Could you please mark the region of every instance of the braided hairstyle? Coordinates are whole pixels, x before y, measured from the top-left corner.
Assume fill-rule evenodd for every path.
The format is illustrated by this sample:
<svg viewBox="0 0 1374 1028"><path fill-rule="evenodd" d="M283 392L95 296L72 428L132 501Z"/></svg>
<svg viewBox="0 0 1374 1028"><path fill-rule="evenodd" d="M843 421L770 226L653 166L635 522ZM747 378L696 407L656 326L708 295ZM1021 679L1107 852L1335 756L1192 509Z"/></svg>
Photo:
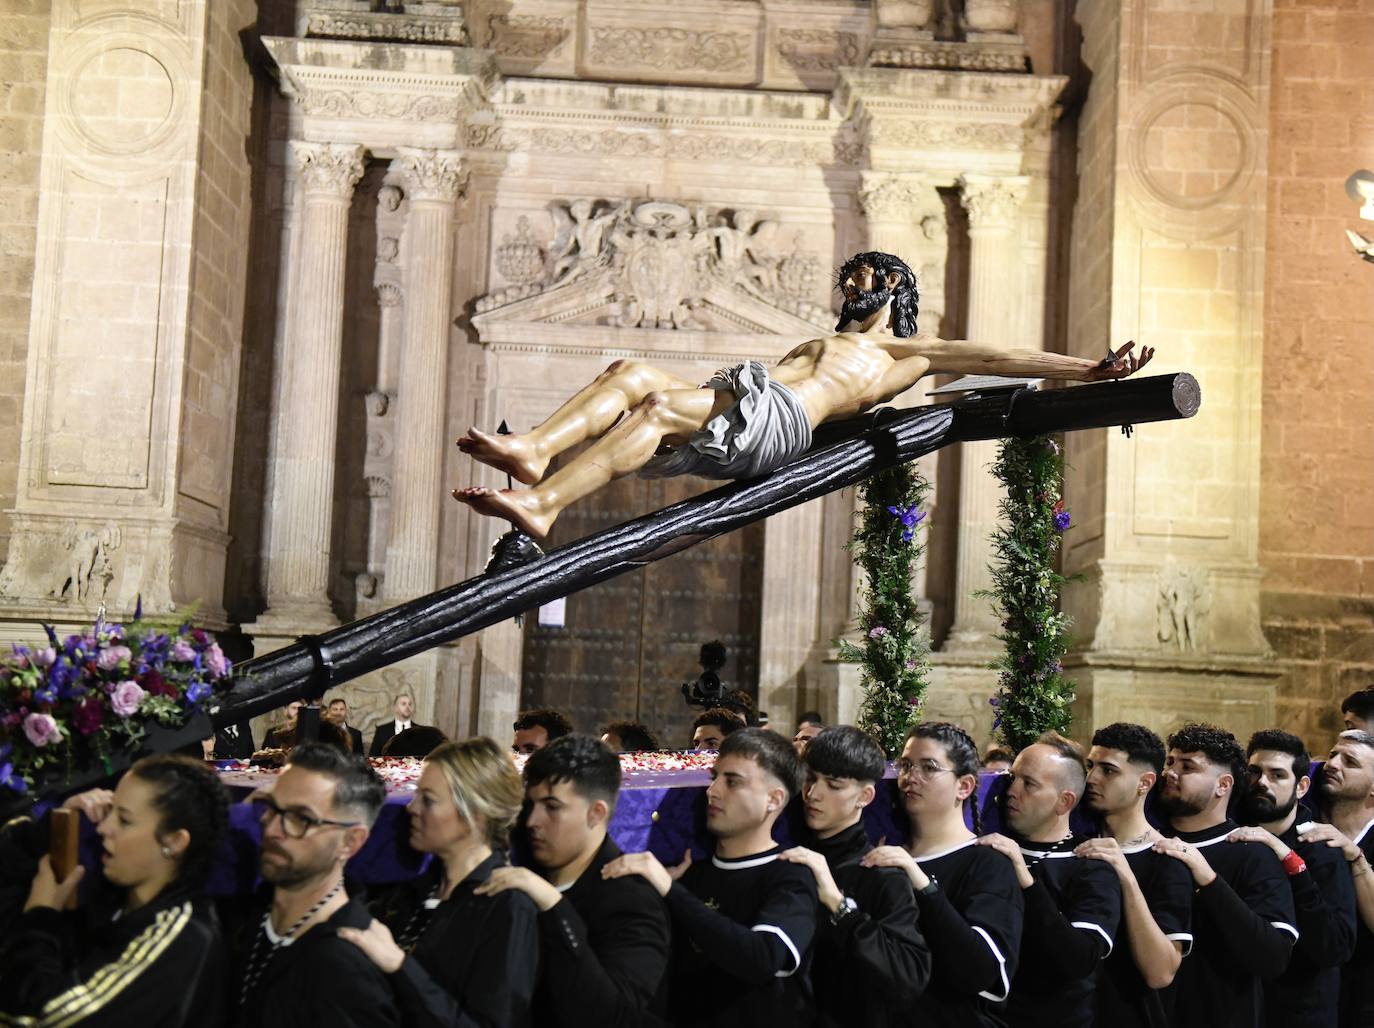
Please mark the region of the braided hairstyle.
<svg viewBox="0 0 1374 1028"><path fill-rule="evenodd" d="M133 764L127 772L155 789L154 805L160 816L158 834L163 835L184 829L189 833L190 840L179 861L175 879L176 884L199 887L205 882L228 829L229 795L215 772L207 767L203 761L176 755L163 754L146 757Z"/></svg>
<svg viewBox="0 0 1374 1028"><path fill-rule="evenodd" d="M978 750L971 736L959 726L946 722L922 722L913 726L908 732L902 744L914 738L934 740L945 749L946 756L957 778L967 775L973 775L976 783L981 765ZM979 809L977 785L964 802L964 806L971 809L974 835L982 835L981 813Z"/></svg>

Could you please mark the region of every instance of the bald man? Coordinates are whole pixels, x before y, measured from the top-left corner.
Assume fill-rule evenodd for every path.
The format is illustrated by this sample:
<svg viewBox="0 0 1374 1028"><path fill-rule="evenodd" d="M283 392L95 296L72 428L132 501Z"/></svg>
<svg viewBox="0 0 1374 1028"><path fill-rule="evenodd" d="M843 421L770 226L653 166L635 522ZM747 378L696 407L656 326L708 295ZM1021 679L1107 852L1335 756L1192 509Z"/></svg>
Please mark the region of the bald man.
<svg viewBox="0 0 1374 1028"><path fill-rule="evenodd" d="M1084 794L1087 768L1081 747L1056 733L1047 733L1015 757L1005 801L1005 819L1009 835L991 834L978 841L1006 855L1013 865L1026 903L1020 957L1005 1014L1010 1028L1037 1028L1050 1025L1066 1028L1093 1028L1097 1015L1095 988L1099 965L1112 951L1121 911L1121 889L1114 870L1104 864L1074 855L1074 848L1085 840L1073 836L1069 815Z"/></svg>

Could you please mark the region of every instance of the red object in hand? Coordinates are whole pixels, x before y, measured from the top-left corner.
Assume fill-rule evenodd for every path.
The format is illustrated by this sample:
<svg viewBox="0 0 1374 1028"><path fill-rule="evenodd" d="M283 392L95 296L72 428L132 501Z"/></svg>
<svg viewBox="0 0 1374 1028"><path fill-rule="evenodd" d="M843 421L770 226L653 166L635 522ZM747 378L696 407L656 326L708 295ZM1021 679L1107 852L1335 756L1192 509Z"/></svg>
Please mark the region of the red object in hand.
<svg viewBox="0 0 1374 1028"><path fill-rule="evenodd" d="M1286 874L1291 877L1300 874L1306 870L1306 865L1302 858L1294 851L1290 850L1288 854L1283 858L1282 863Z"/></svg>

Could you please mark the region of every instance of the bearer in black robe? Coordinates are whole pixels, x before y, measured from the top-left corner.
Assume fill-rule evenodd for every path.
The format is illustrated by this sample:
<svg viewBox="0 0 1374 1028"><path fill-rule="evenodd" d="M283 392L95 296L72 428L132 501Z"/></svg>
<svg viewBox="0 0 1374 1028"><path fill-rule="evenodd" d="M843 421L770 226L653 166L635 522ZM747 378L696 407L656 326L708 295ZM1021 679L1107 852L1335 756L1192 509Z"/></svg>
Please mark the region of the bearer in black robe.
<svg viewBox="0 0 1374 1028"><path fill-rule="evenodd" d="M1174 1022L1182 1028L1255 1028L1262 1024L1261 981L1277 978L1286 969L1297 935L1292 896L1282 865L1268 847L1254 842L1228 842L1228 837L1239 826L1227 817L1228 799L1245 772L1245 756L1233 735L1212 725L1190 724L1171 736L1159 806L1169 819L1172 836L1156 843L1156 849L1185 863L1195 883L1193 922L1194 948L1175 978Z"/></svg>
<svg viewBox="0 0 1374 1028"><path fill-rule="evenodd" d="M476 892L505 863L506 840L523 802L523 785L506 750L487 737L442 744L427 757L409 810L411 846L436 857L421 877L380 895L371 906L376 918L364 931L345 929L338 934L357 946L388 975L405 1025L522 1028L530 1024L530 1008L538 971L539 944L535 905L524 893L512 890L492 897Z"/></svg>
<svg viewBox="0 0 1374 1028"><path fill-rule="evenodd" d="M1020 947L1024 902L1011 862L996 850L978 845L965 820L965 805L970 805L974 827L978 825L976 797L979 754L965 730L944 722L924 722L910 729L897 764L897 782L912 829L908 846L883 845L863 857L864 866L903 869L916 893L921 928L932 955L932 974L926 990L911 1008L908 1023L928 1028L1002 1028L997 1006L1007 999Z"/></svg>
<svg viewBox="0 0 1374 1028"><path fill-rule="evenodd" d="M1102 821L1102 836L1082 843L1075 851L1079 856L1103 862L1115 871L1122 891L1122 921L1113 951L1100 966L1097 985L1098 1023L1113 1028L1170 1028L1170 985L1194 941L1191 931L1193 879L1181 862L1154 850L1154 843L1163 837L1145 818L1145 802L1163 771L1165 756L1164 741L1144 726L1118 722L1096 731L1087 758L1088 773L1084 803Z"/></svg>
<svg viewBox="0 0 1374 1028"><path fill-rule="evenodd" d="M812 1007L806 971L817 918L817 891L812 873L805 867L779 860L781 849L771 839L773 825L801 784L801 768L790 742L763 729L741 729L723 740L707 793L707 827L717 840L712 860L691 863L677 882L651 853L626 854L608 864L602 873L610 878L640 874L667 900L675 933L675 951L671 969L670 1018L677 1025L742 1026L811 1025Z"/></svg>
<svg viewBox="0 0 1374 1028"><path fill-rule="evenodd" d="M364 760L323 744L306 743L292 749L290 760L268 793L255 794L253 801L263 826L259 873L274 887L267 910L255 910L239 932L236 965L230 979L230 1002L236 1009L235 1023L245 1028L298 1028L303 1024L326 1024L333 1028L385 1028L402 1024L392 989L383 971L341 936L351 930L363 930L372 919L365 906L346 892L342 873L347 860L361 850L385 799L385 786Z"/></svg>
<svg viewBox="0 0 1374 1028"><path fill-rule="evenodd" d="M1015 1028L1092 1028L1097 1019L1095 985L1101 961L1112 952L1120 916L1121 892L1115 872L1104 864L1074 855L1074 850L1083 840L1073 835L1068 818L1085 790L1086 769L1082 750L1071 741L1051 731L1020 751L1013 762L1011 782L1005 796L1005 819L1011 835L988 835L978 843L998 850L1010 859L1026 902L1019 963L1006 1009L1007 1023Z"/></svg>
<svg viewBox="0 0 1374 1028"><path fill-rule="evenodd" d="M1282 862L1291 889L1299 936L1288 967L1280 977L1264 982L1264 1022L1273 1028L1327 1028L1338 1023L1340 968L1353 956L1357 918L1354 883L1342 853L1320 842L1303 840L1298 829L1307 825L1307 815L1297 802L1309 791L1311 758L1299 737L1277 729L1254 733L1247 746L1248 780L1240 809L1240 820L1247 826L1232 832L1231 841L1253 841L1268 846Z"/></svg>
<svg viewBox="0 0 1374 1028"><path fill-rule="evenodd" d="M486 896L519 889L540 909L541 975L535 995L532 1022L538 1025L597 1028L635 1028L645 1023L651 1010L661 1014L660 993L671 949L668 916L663 899L641 877L602 878L602 869L622 853L606 833L622 781L619 757L604 744L589 735L573 734L559 737L531 755L525 767L526 807L524 826L531 856L540 873L521 867L498 868L476 893Z"/></svg>
<svg viewBox="0 0 1374 1028"><path fill-rule="evenodd" d="M883 751L871 737L853 726L835 726L809 738L802 757L806 773L803 799L809 846L785 850L781 859L807 866L815 877L822 908L811 973L818 1025L841 1027L858 1023L870 1028L884 1028L907 1023L911 1006L924 989L930 974L931 956L919 929L913 890L906 876L894 868L868 868L860 860L872 848L862 821L862 812L873 800L886 767Z"/></svg>

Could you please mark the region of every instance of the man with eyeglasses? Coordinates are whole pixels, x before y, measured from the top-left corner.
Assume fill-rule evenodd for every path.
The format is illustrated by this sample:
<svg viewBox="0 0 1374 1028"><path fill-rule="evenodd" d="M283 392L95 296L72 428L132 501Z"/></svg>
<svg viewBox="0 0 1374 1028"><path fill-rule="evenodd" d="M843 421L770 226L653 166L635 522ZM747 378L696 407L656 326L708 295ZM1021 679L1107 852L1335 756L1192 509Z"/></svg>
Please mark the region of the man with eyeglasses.
<svg viewBox="0 0 1374 1028"><path fill-rule="evenodd" d="M401 1023L386 977L361 950L335 934L340 927L366 928L372 919L365 905L347 896L343 879L345 863L363 847L385 799L385 786L362 758L322 744L306 743L296 747L270 793L256 793L251 801L262 825L260 875L273 886L270 906L240 931L230 991L238 1026L298 1028L301 1024L328 1024L333 1028L383 1028Z"/></svg>

